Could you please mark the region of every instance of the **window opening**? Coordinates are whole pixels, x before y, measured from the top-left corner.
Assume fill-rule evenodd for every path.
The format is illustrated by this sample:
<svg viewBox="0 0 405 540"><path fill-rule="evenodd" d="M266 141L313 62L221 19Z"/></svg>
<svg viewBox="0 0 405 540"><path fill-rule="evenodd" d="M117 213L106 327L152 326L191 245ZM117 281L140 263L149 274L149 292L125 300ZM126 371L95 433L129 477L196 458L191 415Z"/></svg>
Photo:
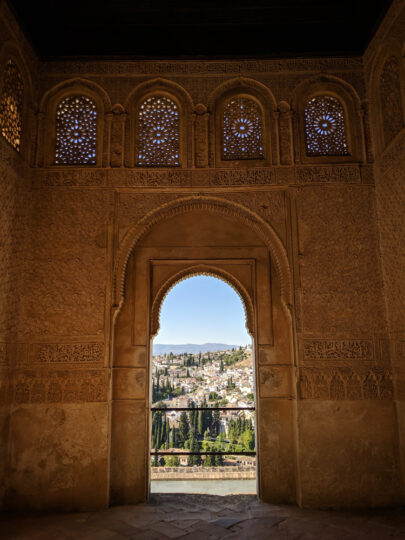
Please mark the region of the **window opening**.
<svg viewBox="0 0 405 540"><path fill-rule="evenodd" d="M56 135L55 158L55 164L76 165L91 165L96 164L97 124L97 107L93 100L88 97L81 95L73 95L62 99L58 105L56 113Z"/></svg>
<svg viewBox="0 0 405 540"><path fill-rule="evenodd" d="M2 136L6 139L9 144L19 151L21 143L22 118L24 89L22 77L20 72L16 65L9 59L5 67L3 84L0 101L0 128Z"/></svg>
<svg viewBox="0 0 405 540"><path fill-rule="evenodd" d="M342 155L349 155L346 135L344 110L340 101L332 96L316 96L308 101L305 108L305 130L307 155L313 156Z"/></svg>
<svg viewBox="0 0 405 540"><path fill-rule="evenodd" d="M155 343L174 333L169 324L165 325L165 318L173 315L177 298L178 321L186 318L185 326L193 319L193 324L204 326L203 317L198 318L198 312L207 313L205 306L211 302L212 313L216 308L212 295L233 297L229 305L231 310L239 309L239 314L229 313L229 319L236 320L239 315L242 323L245 319L241 302L236 292L227 284L216 278L208 276L195 276L185 280L174 287L163 302L161 320L161 330L155 340L152 362L151 413L151 448L152 492L180 491L225 494L228 488L233 492L256 492L255 482L256 472L255 413L253 354L251 345L228 345L219 343L163 345ZM250 338L241 323L241 340L249 342ZM188 292L188 297L184 304L180 301ZM191 292L200 288L194 299ZM167 312L163 311L167 300L169 304ZM211 299L207 296L212 285ZM226 316L226 310L218 316ZM184 334L183 342L188 341ZM184 317L180 316L183 309Z"/></svg>
<svg viewBox="0 0 405 540"><path fill-rule="evenodd" d="M245 97L234 97L225 106L223 114L223 160L263 159L263 136L262 115L259 105L252 99Z"/></svg>
<svg viewBox="0 0 405 540"><path fill-rule="evenodd" d="M179 139L180 123L180 119L178 107L174 101L165 96L151 96L143 101L139 107L138 116L138 138L137 165L147 167L159 167L164 166L169 167L180 166L180 143Z"/></svg>

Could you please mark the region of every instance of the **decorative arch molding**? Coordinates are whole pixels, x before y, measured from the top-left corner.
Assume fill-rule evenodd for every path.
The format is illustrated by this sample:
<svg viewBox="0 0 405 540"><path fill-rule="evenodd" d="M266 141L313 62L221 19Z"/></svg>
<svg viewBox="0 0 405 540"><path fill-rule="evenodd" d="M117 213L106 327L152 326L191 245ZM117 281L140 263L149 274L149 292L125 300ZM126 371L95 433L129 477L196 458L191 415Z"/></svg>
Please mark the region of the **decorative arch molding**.
<svg viewBox="0 0 405 540"><path fill-rule="evenodd" d="M365 154L365 137L363 123L363 112L360 97L354 88L344 80L332 75L319 75L303 81L296 87L291 100L292 109L295 113L293 131L295 143L295 159L297 163L314 162L344 162L363 161ZM309 99L323 94L335 97L343 106L345 113L345 123L346 133L349 149L349 155L335 156L307 156L305 140L305 125L304 112L305 106Z"/></svg>
<svg viewBox="0 0 405 540"><path fill-rule="evenodd" d="M256 214L247 208L239 204L214 197L198 196L192 196L174 201L163 205L147 214L127 232L119 251L114 268L114 289L113 294L115 311L119 311L123 303L125 292L125 277L127 264L130 256L140 239L159 223L174 216L196 210L204 210L208 212L217 213L235 218L244 223L261 238L268 248L274 261L280 283L282 301L289 310L292 305L292 288L290 268L286 252L279 237L272 227Z"/></svg>
<svg viewBox="0 0 405 540"><path fill-rule="evenodd" d="M134 88L129 94L124 102L124 106L127 111L130 109L132 103L137 102L145 96L157 92L167 92L177 98L182 107L192 110L194 105L191 96L181 85L170 80L158 77L141 83Z"/></svg>
<svg viewBox="0 0 405 540"><path fill-rule="evenodd" d="M137 113L139 105L147 98L153 95L159 94L167 97L173 100L178 107L180 115L180 162L182 167L192 167L193 132L192 132L194 104L190 94L180 85L172 81L162 78L155 78L137 85L130 93L125 101L124 106L129 116L129 120L125 127L125 165L131 167L137 166L135 157L137 142Z"/></svg>
<svg viewBox="0 0 405 540"><path fill-rule="evenodd" d="M61 82L49 89L43 96L40 102L39 111L43 113L47 112L49 106L49 102L56 99L58 101L67 95L81 91L84 91L85 93L102 102L103 106L103 112L106 114L110 113L112 109L112 105L109 96L102 86L93 81L82 78L73 78Z"/></svg>
<svg viewBox="0 0 405 540"><path fill-rule="evenodd" d="M405 68L404 64L405 50L405 42L402 47L397 40L390 38L380 46L373 59L369 75L367 87L370 91L370 97L374 130L376 134L376 143L378 152L380 155L391 141L386 141L384 134L384 126L383 109L381 99L381 93L380 82L383 70L388 60L393 57L397 60L399 72L399 97L402 109L402 116L403 124L405 124Z"/></svg>
<svg viewBox="0 0 405 540"><path fill-rule="evenodd" d="M83 78L74 78L62 82L56 85L46 92L41 99L38 116L37 132L38 134L38 152L36 160L36 164L40 166L48 166L53 165L54 161L55 143L55 130L56 112L58 105L62 99L70 95L79 94L87 97L91 99L95 102L98 114L97 129L97 135L96 166L106 166L108 157L108 144L109 130L104 128L106 124L105 117L111 116L112 107L110 99L107 93L101 86L94 82Z"/></svg>
<svg viewBox="0 0 405 540"><path fill-rule="evenodd" d="M211 166L232 167L239 166L250 167L255 165L264 166L278 162L278 127L275 121L277 106L276 100L270 89L263 84L256 80L244 77L239 77L228 80L221 84L209 95L208 102L208 110L211 114L211 118L209 131L210 145L210 162ZM222 126L222 117L226 101L233 96L240 96L247 97L254 100L261 110L263 127L264 159L258 160L250 160L228 161L222 159L222 138L221 134ZM273 140L277 143L275 145L271 144Z"/></svg>
<svg viewBox="0 0 405 540"><path fill-rule="evenodd" d="M152 338L158 333L160 326L160 318L161 308L165 299L171 290L179 283L189 278L201 275L209 276L217 278L223 281L233 288L240 298L245 312L246 328L250 335L254 336L254 311L252 299L244 286L229 273L213 265L203 264L193 265L188 268L177 273L165 282L158 291L152 303L151 316L150 333Z"/></svg>

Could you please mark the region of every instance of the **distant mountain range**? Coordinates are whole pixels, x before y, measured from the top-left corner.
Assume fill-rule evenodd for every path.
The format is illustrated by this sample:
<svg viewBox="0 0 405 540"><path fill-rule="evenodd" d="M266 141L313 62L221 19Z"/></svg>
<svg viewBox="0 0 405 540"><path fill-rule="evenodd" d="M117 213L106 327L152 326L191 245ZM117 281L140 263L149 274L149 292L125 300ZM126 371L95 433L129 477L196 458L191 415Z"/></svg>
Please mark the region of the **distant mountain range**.
<svg viewBox="0 0 405 540"><path fill-rule="evenodd" d="M239 345L232 345L220 343L206 343L202 344L153 344L153 355L155 356L172 353L175 354L189 353L193 354L209 352L221 351L230 349L235 348L239 348Z"/></svg>

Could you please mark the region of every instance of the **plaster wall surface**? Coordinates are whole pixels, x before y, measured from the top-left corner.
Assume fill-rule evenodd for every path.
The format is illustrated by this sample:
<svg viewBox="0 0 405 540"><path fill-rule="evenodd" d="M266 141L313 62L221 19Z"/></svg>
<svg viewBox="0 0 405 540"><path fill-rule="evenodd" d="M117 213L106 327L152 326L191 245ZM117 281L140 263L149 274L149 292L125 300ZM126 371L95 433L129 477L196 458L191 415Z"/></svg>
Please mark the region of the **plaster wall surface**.
<svg viewBox="0 0 405 540"><path fill-rule="evenodd" d="M390 356L395 380L395 393L400 439L402 474L405 474L405 458L404 449L405 433L404 429L405 337L405 194L405 94L404 50L405 12L403 2L394 2L383 23L376 34L365 54L365 69L366 89L372 112L372 124L376 149L375 174L375 183L381 263L383 275L389 339L387 343L387 352ZM390 76L386 66L394 66Z"/></svg>
<svg viewBox="0 0 405 540"><path fill-rule="evenodd" d="M388 506L401 501L401 449L405 438L403 412L404 351L403 176L403 129L386 147L379 145L380 113L367 101L379 84L372 74L380 49L393 33L397 40L404 16L401 2L395 2L382 27L384 33L363 58L150 62L92 61L40 62L34 59L5 3L1 5L0 22L7 31L2 50L6 59L12 41L33 84L24 127L26 140L20 155L0 141L0 251L0 434L0 482L4 507L84 509L106 506L115 499L122 503L145 498L147 491L148 342L154 313L145 286L128 302L131 281L149 283L148 262L161 258L189 260L255 259L258 279L248 295L257 324L256 365L260 407L259 436L263 451L259 452L261 497L265 500L296 502L306 506ZM183 113L181 168L138 168L133 163L134 136L131 125L138 98L156 92L171 93L179 102ZM60 96L70 92L89 92L101 109L97 166L52 166L53 108ZM218 159L220 139L216 114L225 96L239 93L255 95L266 111L266 163L238 161L230 165ZM352 155L308 159L303 138L302 101L313 92L331 92L345 102ZM235 268L232 275L249 290L246 273ZM169 279L174 270L159 269ZM266 256L255 254L258 249L266 249ZM267 308L261 299L268 294Z"/></svg>

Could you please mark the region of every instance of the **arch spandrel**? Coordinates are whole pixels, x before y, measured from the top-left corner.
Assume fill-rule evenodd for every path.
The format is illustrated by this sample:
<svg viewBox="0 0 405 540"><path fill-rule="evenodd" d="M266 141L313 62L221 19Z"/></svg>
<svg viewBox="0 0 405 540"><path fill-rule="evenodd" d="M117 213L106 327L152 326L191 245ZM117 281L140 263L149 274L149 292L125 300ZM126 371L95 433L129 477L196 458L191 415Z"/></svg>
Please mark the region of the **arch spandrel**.
<svg viewBox="0 0 405 540"><path fill-rule="evenodd" d="M213 197L195 196L180 199L163 205L147 214L128 231L122 242L114 267L114 308L118 310L124 300L125 279L126 267L130 256L136 246L145 235L157 224L176 215L199 210L214 214L220 214L231 217L244 224L257 235L268 249L274 262L280 285L281 298L285 306L292 307L292 288L290 267L286 251L279 237L272 227L256 214L242 205Z"/></svg>

